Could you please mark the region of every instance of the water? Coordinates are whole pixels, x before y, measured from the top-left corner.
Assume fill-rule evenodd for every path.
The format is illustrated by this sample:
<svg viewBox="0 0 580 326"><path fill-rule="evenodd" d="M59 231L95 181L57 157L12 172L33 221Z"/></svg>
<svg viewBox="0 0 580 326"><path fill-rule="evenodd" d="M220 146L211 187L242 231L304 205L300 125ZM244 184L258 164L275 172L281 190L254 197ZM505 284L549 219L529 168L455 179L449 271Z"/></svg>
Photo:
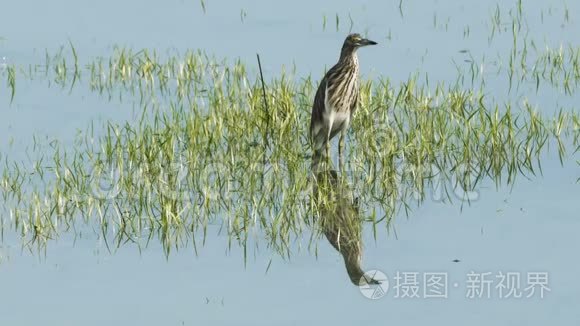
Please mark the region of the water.
<svg viewBox="0 0 580 326"><path fill-rule="evenodd" d="M370 232L365 233L364 267L379 269L388 275L391 287L380 300L367 300L348 280L340 256L322 239L317 258L302 247L286 262L265 248L252 252L245 267L240 248L227 249L227 238L211 227L209 240L197 256L190 247L171 254L167 261L159 244L153 244L141 252L130 244L111 254L91 232L78 239L66 237L50 243L44 255L22 251L18 237L8 233L0 247L0 316L3 325L69 324L74 325L132 324L139 325L228 324L257 325L333 324L338 325L401 323L415 325L429 324L514 325L578 324L579 264L574 258L580 241L575 232L580 228L578 217L578 167L572 159L560 166L555 148L542 164L545 175L527 180L521 178L512 189L481 187L478 200L470 205L450 205L431 200L394 222L396 233L381 231L375 243ZM491 19L497 4L477 1L432 1L421 3L402 2L401 13L398 1L367 1L356 4L338 0L332 5L307 1L277 3L265 1L243 2L207 1L205 15L198 1L129 1L121 2L58 1L54 2L25 1L0 4L3 18L0 24L0 55L9 64L26 65L43 63L45 49L52 53L71 41L83 59L109 55L114 45L160 50L200 48L219 57L238 58L255 68L255 53L260 53L268 78L295 65L297 76L318 76L337 59L339 47L349 30L349 12L354 22L353 31L360 31L380 45L360 50L361 71L367 79L387 74L395 83L406 81L411 73L428 74L430 82L455 82L458 68L468 70L466 48L476 60L486 57L487 95L496 99L526 97L547 115L562 106L574 111L578 99L547 87L536 94L534 85L523 84L517 92L507 92L505 75L496 78L492 71L506 66L512 44L511 20L504 19L503 30L490 41ZM47 142L54 138L66 145L73 143L77 130L108 121L136 121L140 109L129 102L108 101L82 87L62 89L41 80L18 83L16 97L11 105L5 89L0 94L0 152L16 160L24 159L32 149L33 135ZM577 20L578 3L524 2L525 25L538 48L579 43ZM500 272L519 272L523 289L528 272L547 272L550 290L544 298L499 299L494 287L491 299L468 298L467 274L489 272L494 278ZM420 298L396 298L394 286L396 272L444 272L448 277L448 299L425 299L420 285ZM517 2L498 4L503 18L517 11ZM340 16L339 32L335 27L335 14ZM240 17L242 9L246 14L243 23ZM566 6L571 19L566 20ZM326 15L326 29L321 28Z"/></svg>

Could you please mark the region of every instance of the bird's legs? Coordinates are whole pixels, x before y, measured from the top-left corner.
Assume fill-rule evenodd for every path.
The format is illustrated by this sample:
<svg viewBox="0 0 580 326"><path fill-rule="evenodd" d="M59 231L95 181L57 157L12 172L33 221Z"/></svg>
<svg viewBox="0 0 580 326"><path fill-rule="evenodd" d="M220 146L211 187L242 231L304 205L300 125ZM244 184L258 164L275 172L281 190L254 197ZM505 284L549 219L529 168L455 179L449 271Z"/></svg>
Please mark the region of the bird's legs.
<svg viewBox="0 0 580 326"><path fill-rule="evenodd" d="M330 152L330 148L331 146L330 141L328 141L326 142L325 155L325 159L326 169L329 170L330 170L331 164Z"/></svg>
<svg viewBox="0 0 580 326"><path fill-rule="evenodd" d="M327 167L326 167L329 171L331 168L330 148L331 147L330 138L330 136L332 131L333 123L334 122L333 119L330 119L329 127L328 129L326 143L326 161Z"/></svg>
<svg viewBox="0 0 580 326"><path fill-rule="evenodd" d="M339 170L341 173L341 175L344 171L343 153L344 149L345 141L344 142L345 134L344 130L342 130L340 135L338 147L339 161Z"/></svg>

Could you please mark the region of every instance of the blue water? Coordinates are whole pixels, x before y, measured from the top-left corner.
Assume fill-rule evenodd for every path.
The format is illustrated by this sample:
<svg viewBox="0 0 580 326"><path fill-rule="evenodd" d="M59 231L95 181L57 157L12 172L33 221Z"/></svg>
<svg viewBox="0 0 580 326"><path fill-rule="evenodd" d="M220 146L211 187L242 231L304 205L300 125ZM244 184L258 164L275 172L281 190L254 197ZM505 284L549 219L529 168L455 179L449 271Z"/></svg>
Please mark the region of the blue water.
<svg viewBox="0 0 580 326"><path fill-rule="evenodd" d="M0 246L0 325L205 325L273 325L332 324L336 325L431 324L466 325L576 325L580 323L577 249L580 245L578 166L570 157L561 167L554 149L543 161L544 175L527 180L523 178L511 189L488 186L479 188L477 202L449 205L430 198L408 216L398 216L392 232L380 231L376 243L367 229L364 267L382 270L389 278L391 287L382 299L368 300L348 280L340 256L322 239L317 258L305 248L308 238L295 245L296 253L286 262L264 247L252 252L245 268L240 248L227 249L227 239L210 227L208 241L197 256L190 247L171 254L167 261L159 244L153 244L141 252L130 244L111 254L97 237L89 233L78 239L65 237L50 243L44 255L22 251L18 236L8 233ZM504 24L505 30L489 41L495 2L469 1L403 1L400 12L399 1L328 2L208 1L204 14L199 1L43 1L0 2L0 59L21 66L43 64L45 50L54 52L71 41L83 60L109 55L115 45L155 49L159 52L200 48L219 57L242 60L255 70L255 53L260 53L268 78L276 76L284 67L296 67L296 76L319 75L336 61L342 40L349 31L349 12L356 30L379 42L379 46L360 50L361 71L365 79L388 75L395 84L405 81L412 74L428 75L431 82L455 82L458 68L468 69L466 49L479 61L485 55L488 80L487 96L498 99L524 96L543 113L550 114L562 106L574 110L578 99L546 86L536 95L535 86L523 85L516 93L507 93L505 76L494 77L497 66L505 67L512 44L511 26ZM70 92L41 80L20 81L13 104L4 88L0 93L0 152L14 160L24 159L32 147L33 135L46 141L56 139L66 145L73 143L77 130L108 121L134 121L137 115L132 103L109 101L78 86ZM528 1L523 6L528 37L540 48L579 44L578 24L580 3ZM520 272L523 286L528 272L547 272L550 291L542 298L499 299L495 288L490 299L466 298L469 272ZM448 298L395 298L394 277L397 272L442 272L448 275ZM515 2L498 3L505 23L511 23L507 12L516 8ZM335 14L340 16L340 30L335 29ZM324 15L327 19L326 30L322 28ZM565 21L565 6L571 18ZM242 9L246 14L243 22L240 17Z"/></svg>

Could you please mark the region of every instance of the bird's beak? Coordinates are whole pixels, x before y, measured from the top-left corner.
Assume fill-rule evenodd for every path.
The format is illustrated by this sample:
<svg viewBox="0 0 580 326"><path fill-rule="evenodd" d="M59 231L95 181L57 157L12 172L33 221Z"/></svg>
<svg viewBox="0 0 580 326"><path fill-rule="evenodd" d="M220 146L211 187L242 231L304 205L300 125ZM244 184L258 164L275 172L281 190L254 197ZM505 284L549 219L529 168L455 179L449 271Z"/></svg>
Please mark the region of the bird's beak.
<svg viewBox="0 0 580 326"><path fill-rule="evenodd" d="M367 39L362 39L360 43L362 45L360 46L374 45L378 44L377 42Z"/></svg>

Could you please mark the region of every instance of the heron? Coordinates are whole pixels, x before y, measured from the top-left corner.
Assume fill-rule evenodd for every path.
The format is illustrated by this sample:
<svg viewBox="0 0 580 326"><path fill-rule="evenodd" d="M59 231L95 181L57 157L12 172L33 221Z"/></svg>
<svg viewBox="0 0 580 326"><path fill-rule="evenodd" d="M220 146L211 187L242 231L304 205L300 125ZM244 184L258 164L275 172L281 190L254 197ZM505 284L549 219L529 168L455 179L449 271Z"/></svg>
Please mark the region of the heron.
<svg viewBox="0 0 580 326"><path fill-rule="evenodd" d="M360 34L354 33L347 36L341 49L339 60L325 75L321 81L314 98L310 124L310 138L313 149L312 167L314 173L317 169L325 149L326 161L330 160L330 140L340 132L339 147L339 164L341 171L343 166L343 155L345 135L357 107L359 92L359 64L357 54L359 48L370 45L376 45L377 42L364 38Z"/></svg>

